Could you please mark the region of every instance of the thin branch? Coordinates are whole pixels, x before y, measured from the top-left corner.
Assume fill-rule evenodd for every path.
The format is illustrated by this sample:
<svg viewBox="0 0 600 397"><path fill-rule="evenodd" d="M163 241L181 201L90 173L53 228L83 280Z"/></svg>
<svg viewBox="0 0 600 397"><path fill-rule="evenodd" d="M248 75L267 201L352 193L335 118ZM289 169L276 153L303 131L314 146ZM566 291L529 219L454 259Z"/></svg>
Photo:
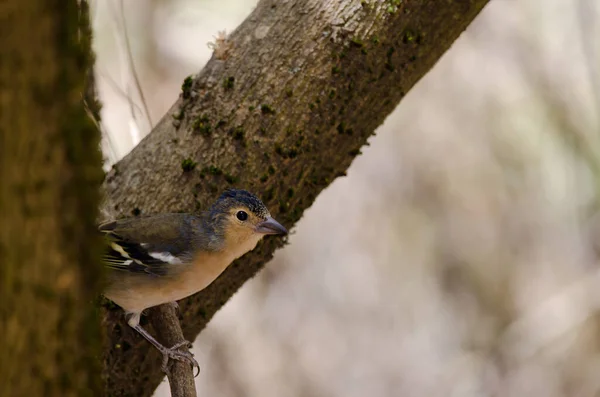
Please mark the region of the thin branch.
<svg viewBox="0 0 600 397"><path fill-rule="evenodd" d="M133 58L129 39L127 31L126 21L125 17L123 4L123 0L120 0L119 3L120 3L121 23L123 31L123 36L125 43L127 56L127 60L129 64L129 68L131 72L136 88L140 96L147 120L151 130L154 125L151 119L150 113L146 102L143 90L138 77Z"/></svg>
<svg viewBox="0 0 600 397"><path fill-rule="evenodd" d="M116 28L114 32L120 58L125 60L127 66L121 74L121 78L124 89L118 89L119 92L126 97L129 105L131 117L135 126L130 129L130 135L134 145L139 144L140 137L139 130L141 129L138 123L139 117L136 110L140 113L141 117L146 119L151 130L153 128L153 124L141 85L137 73L130 45L125 18L123 5L121 1L119 10L116 9L114 2L109 2L109 10L112 16L112 22L115 23ZM133 95L130 91L131 84L130 79L134 80L133 92L137 91L142 103L143 109L133 101Z"/></svg>
<svg viewBox="0 0 600 397"><path fill-rule="evenodd" d="M150 309L149 319L160 341L166 346L173 346L185 340L174 305L166 304ZM170 360L169 365L169 371L167 375L169 381L172 397L197 397L196 393L193 370L188 363L174 360Z"/></svg>
<svg viewBox="0 0 600 397"><path fill-rule="evenodd" d="M132 100L131 95L128 95L110 75L106 72L102 70L98 70L98 74L107 81L108 85L118 94L124 98L128 103L132 110L132 114L135 118L133 111L138 111L139 113L143 113L143 109L137 104Z"/></svg>

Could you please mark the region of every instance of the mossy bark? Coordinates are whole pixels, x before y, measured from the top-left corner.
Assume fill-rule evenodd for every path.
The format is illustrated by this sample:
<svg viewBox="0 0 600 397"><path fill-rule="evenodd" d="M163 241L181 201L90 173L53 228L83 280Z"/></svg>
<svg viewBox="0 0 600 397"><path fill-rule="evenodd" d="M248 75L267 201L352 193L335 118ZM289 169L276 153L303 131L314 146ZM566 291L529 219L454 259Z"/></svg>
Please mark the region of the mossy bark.
<svg viewBox="0 0 600 397"><path fill-rule="evenodd" d="M87 68L92 61L86 4L80 9L76 0L4 0L0 6L0 153L0 396L94 396L102 393L98 311L94 304L100 285L102 267L99 262L100 241L94 226L103 174L99 149L100 134L87 115L81 102Z"/></svg>
<svg viewBox="0 0 600 397"><path fill-rule="evenodd" d="M218 46L213 57L199 74L183 81L181 96L152 132L108 174L105 184L107 199L104 210L107 217L167 211L195 211L207 207L223 189L234 186L248 189L262 197L276 218L290 228L321 191L346 170L367 140L417 81L424 76L485 5L488 0L458 0L441 2L432 0L377 1L263 0L237 30ZM121 310L109 309L104 320L110 339L105 352L105 376L108 393L115 396L149 396L162 379L159 354L124 324ZM193 340L214 314L246 280L252 277L282 244L281 239L267 238L256 250L237 261L207 289L181 303L182 325L186 337Z"/></svg>

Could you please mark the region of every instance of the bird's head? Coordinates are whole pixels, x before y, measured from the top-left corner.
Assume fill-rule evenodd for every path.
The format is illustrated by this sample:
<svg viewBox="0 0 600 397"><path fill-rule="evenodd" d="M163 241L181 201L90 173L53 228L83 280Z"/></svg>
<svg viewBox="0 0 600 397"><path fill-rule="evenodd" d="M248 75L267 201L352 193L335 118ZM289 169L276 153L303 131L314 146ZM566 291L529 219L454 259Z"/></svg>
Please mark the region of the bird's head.
<svg viewBox="0 0 600 397"><path fill-rule="evenodd" d="M208 212L210 222L215 234L221 236L225 249L234 249L242 254L254 248L258 241L267 234L282 235L287 234L286 228L272 218L267 208L259 198L245 190L230 189L224 192L211 207Z"/></svg>

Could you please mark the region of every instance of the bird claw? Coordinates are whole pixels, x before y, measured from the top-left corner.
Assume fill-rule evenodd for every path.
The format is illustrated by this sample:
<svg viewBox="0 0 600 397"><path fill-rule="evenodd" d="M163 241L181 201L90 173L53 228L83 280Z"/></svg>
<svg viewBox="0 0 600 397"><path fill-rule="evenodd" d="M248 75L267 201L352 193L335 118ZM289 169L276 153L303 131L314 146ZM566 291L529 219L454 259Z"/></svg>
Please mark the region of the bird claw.
<svg viewBox="0 0 600 397"><path fill-rule="evenodd" d="M192 345L189 341L184 341L175 345L170 348L163 348L165 349L160 351L163 355L162 370L166 373L170 373L167 365L170 358L171 359L186 362L192 365L193 369L199 371L193 376L196 377L200 372L200 368L198 362L194 358L193 354L188 350ZM178 350L184 346L188 349L185 350Z"/></svg>

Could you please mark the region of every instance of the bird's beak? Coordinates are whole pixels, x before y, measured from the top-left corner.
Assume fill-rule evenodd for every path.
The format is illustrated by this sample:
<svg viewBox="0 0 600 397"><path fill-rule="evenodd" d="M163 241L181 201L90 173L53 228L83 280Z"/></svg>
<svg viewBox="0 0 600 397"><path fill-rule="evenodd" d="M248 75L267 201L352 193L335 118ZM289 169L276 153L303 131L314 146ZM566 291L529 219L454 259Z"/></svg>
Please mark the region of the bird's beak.
<svg viewBox="0 0 600 397"><path fill-rule="evenodd" d="M258 224L256 228L257 233L273 235L277 235L281 234L284 235L288 233L287 229L274 219L272 217L268 217L266 220Z"/></svg>

